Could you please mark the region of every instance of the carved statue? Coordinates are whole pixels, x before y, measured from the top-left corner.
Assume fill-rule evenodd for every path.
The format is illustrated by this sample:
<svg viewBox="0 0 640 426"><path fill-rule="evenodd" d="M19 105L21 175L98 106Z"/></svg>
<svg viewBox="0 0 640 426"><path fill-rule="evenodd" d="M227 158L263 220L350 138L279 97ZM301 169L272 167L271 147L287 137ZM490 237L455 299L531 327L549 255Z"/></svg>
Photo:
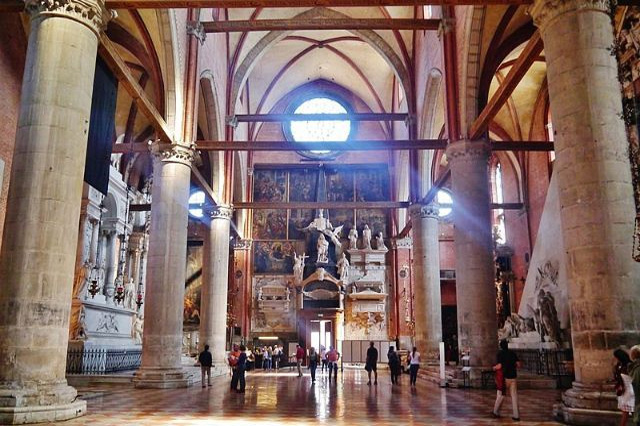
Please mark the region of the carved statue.
<svg viewBox="0 0 640 426"><path fill-rule="evenodd" d="M357 245L358 233L355 227L353 228L351 228L351 229L348 236L349 242L349 249L357 249Z"/></svg>
<svg viewBox="0 0 640 426"><path fill-rule="evenodd" d="M385 251L388 250L384 242L384 240L382 232L379 232L376 236L376 246L377 250L381 251Z"/></svg>
<svg viewBox="0 0 640 426"><path fill-rule="evenodd" d="M337 269L339 274L340 280L344 283L346 283L348 279L349 269L350 264L347 258L345 253L342 253L342 256L337 263Z"/></svg>
<svg viewBox="0 0 640 426"><path fill-rule="evenodd" d="M304 264L304 260L306 257L305 255L299 256L294 252L294 264L293 268L294 278L294 282L297 286L298 285L302 282L303 278Z"/></svg>
<svg viewBox="0 0 640 426"><path fill-rule="evenodd" d="M320 281L324 281L325 279L326 272L324 268L319 268L317 269L318 279Z"/></svg>
<svg viewBox="0 0 640 426"><path fill-rule="evenodd" d="M74 325L74 329L72 333L72 340L86 340L87 338L86 332L87 328L86 320L86 316L84 307L82 306L79 313L76 323Z"/></svg>
<svg viewBox="0 0 640 426"><path fill-rule="evenodd" d="M115 332L119 332L119 331L116 319L116 315L112 313L103 313L100 317L98 321L98 325L95 331Z"/></svg>
<svg viewBox="0 0 640 426"><path fill-rule="evenodd" d="M329 244L326 240L324 234L320 234L318 238L317 245L317 253L318 251L317 259L316 263L328 263L329 259L328 258L328 254Z"/></svg>
<svg viewBox="0 0 640 426"><path fill-rule="evenodd" d="M363 246L362 248L366 250L371 250L371 244L372 232L368 225L369 224L365 224L362 233L362 240Z"/></svg>
<svg viewBox="0 0 640 426"><path fill-rule="evenodd" d="M133 318L132 332L132 336L136 344L142 344L142 338L144 323L144 319L142 315L135 314Z"/></svg>
<svg viewBox="0 0 640 426"><path fill-rule="evenodd" d="M136 287L133 278L130 278L128 282L124 286L124 307L133 310L135 309L136 293Z"/></svg>
<svg viewBox="0 0 640 426"><path fill-rule="evenodd" d="M550 341L561 343L562 337L562 333L553 295L549 292L541 289L538 295L537 300L539 308L539 312L542 338L543 337L548 334Z"/></svg>

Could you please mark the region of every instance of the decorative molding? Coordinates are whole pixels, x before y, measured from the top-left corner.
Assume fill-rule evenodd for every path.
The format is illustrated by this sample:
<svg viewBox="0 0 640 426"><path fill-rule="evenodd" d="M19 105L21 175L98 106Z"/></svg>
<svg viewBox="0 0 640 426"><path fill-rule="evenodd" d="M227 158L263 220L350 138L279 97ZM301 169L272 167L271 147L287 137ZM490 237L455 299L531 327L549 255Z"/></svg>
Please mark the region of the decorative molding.
<svg viewBox="0 0 640 426"><path fill-rule="evenodd" d="M234 250L250 250L252 246L252 240L250 239L237 239L235 240L234 241Z"/></svg>
<svg viewBox="0 0 640 426"><path fill-rule="evenodd" d="M85 25L97 35L101 32L105 30L108 22L114 16L115 12L110 12L106 8L103 0L25 0L25 11L30 15L32 20L43 16L56 16L69 18Z"/></svg>
<svg viewBox="0 0 640 426"><path fill-rule="evenodd" d="M191 167L196 158L197 153L195 144L162 144L157 141L151 144L151 151L155 158L156 158L163 162L172 163L179 163Z"/></svg>
<svg viewBox="0 0 640 426"><path fill-rule="evenodd" d="M212 220L218 219L231 220L233 212L232 206L219 205L213 207L210 212L209 211Z"/></svg>
<svg viewBox="0 0 640 426"><path fill-rule="evenodd" d="M527 11L530 16L532 16L534 23L538 28L542 28L548 24L553 20L568 12L580 12L589 10L593 11L602 12L608 14L611 7L611 0L537 0Z"/></svg>
<svg viewBox="0 0 640 426"><path fill-rule="evenodd" d="M456 20L451 18L442 18L439 25L438 32L439 39L442 35L450 33L456 30L455 29Z"/></svg>
<svg viewBox="0 0 640 426"><path fill-rule="evenodd" d="M206 38L206 33L204 27L202 23L198 21L189 21L186 25L187 34L195 37L199 40L201 45L204 45Z"/></svg>
<svg viewBox="0 0 640 426"><path fill-rule="evenodd" d="M396 249L412 249L413 247L413 240L408 237L404 237L406 238L397 239L393 239L392 242L392 247Z"/></svg>
<svg viewBox="0 0 640 426"><path fill-rule="evenodd" d="M412 219L413 220L432 218L433 219L439 219L439 211L440 207L438 203L433 201L426 205L418 204L414 204L409 208L409 212Z"/></svg>
<svg viewBox="0 0 640 426"><path fill-rule="evenodd" d="M450 143L446 150L446 156L450 163L455 160L470 161L478 161L480 160L488 162L491 152L490 142L482 140L475 141L461 140Z"/></svg>

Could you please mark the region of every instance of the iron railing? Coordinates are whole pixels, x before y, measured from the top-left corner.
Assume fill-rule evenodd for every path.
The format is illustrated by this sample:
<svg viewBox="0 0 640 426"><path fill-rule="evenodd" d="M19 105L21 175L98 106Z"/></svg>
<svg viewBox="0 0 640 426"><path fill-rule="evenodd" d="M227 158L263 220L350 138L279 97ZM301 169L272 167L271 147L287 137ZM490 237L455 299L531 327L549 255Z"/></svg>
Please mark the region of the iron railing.
<svg viewBox="0 0 640 426"><path fill-rule="evenodd" d="M553 350L545 349L540 350L532 349L519 349L515 351L521 363L521 370L535 374L548 376L556 378L560 387L564 387L572 381L574 376L573 367L573 354L571 349L557 349Z"/></svg>
<svg viewBox="0 0 640 426"><path fill-rule="evenodd" d="M131 370L135 370L140 366L142 353L141 349L126 350L120 349L94 348L96 349L73 349L69 348L67 352L67 363L66 374L83 374L87 375L102 374Z"/></svg>

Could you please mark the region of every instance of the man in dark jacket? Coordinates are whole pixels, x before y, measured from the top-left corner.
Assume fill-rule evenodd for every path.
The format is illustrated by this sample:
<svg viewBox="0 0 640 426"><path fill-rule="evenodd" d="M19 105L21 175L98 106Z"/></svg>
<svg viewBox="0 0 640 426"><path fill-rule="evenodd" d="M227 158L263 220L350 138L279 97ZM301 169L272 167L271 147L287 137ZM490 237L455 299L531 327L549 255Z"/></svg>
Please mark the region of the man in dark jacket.
<svg viewBox="0 0 640 426"><path fill-rule="evenodd" d="M368 380L367 385L371 385L371 376L372 370L374 373L374 384L377 385L377 370L378 352L375 346L374 342L370 342L370 346L367 351L366 356L365 368L368 374Z"/></svg>
<svg viewBox="0 0 640 426"><path fill-rule="evenodd" d="M203 351L199 355L198 361L199 361L201 368L201 379L202 387L211 386L211 378L212 356L209 350L209 345L205 345ZM205 382L205 374L207 377L207 382Z"/></svg>

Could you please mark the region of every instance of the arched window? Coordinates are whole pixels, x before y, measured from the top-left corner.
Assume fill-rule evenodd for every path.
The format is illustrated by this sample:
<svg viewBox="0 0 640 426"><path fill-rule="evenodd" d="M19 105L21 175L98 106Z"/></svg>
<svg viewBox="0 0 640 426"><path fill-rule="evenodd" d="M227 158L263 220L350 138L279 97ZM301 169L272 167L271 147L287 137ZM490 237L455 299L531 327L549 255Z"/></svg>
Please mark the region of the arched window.
<svg viewBox="0 0 640 426"><path fill-rule="evenodd" d="M495 243L503 245L507 243L507 239L505 221L505 214L504 209L495 209L493 217L493 230ZM496 161L495 165L492 170L493 174L494 190L493 198L496 203L500 204L504 203L503 188L503 182L502 167L499 161Z"/></svg>
<svg viewBox="0 0 640 426"><path fill-rule="evenodd" d="M351 120L326 120L300 121L292 120L284 126L285 134L288 139L297 142L344 142L350 139L352 135L353 129ZM350 107L344 102L332 96L326 95L316 95L314 96L305 98L293 103L289 109L293 114L350 114ZM329 150L300 151L301 155L314 159L325 158L335 155L336 152Z"/></svg>
<svg viewBox="0 0 640 426"><path fill-rule="evenodd" d="M190 196L188 201L189 205L189 214L194 217L199 218L203 218L204 214L203 206L205 202L205 193L202 191L194 191Z"/></svg>

